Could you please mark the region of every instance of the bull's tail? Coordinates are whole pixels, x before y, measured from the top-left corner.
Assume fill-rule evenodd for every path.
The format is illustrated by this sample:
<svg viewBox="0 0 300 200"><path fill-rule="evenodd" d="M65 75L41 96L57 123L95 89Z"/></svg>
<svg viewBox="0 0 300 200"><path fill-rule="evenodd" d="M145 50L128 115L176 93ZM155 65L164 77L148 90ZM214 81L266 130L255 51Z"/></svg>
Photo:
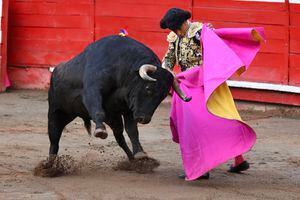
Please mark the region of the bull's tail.
<svg viewBox="0 0 300 200"><path fill-rule="evenodd" d="M83 119L84 121L84 125L89 135L91 136L91 121L88 119Z"/></svg>

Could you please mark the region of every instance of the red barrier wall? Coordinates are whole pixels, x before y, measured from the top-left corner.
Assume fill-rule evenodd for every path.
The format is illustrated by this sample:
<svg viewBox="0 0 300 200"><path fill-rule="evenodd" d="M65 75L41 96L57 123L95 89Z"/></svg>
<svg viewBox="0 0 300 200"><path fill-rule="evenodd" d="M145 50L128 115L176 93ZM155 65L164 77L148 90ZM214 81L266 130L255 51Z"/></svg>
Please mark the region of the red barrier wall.
<svg viewBox="0 0 300 200"><path fill-rule="evenodd" d="M291 85L295 85L300 86L300 4L291 4L289 5L290 15L290 41L289 47L290 45L289 58L289 84Z"/></svg>
<svg viewBox="0 0 300 200"><path fill-rule="evenodd" d="M94 41L94 1L90 0L53 0L49 1L27 0L20 1L16 0L11 0L9 11L9 26L8 57L9 73L13 86L17 88L44 88L48 87L49 77L48 67L69 59L81 51L90 43Z"/></svg>
<svg viewBox="0 0 300 200"><path fill-rule="evenodd" d="M194 19L206 21L209 21L217 27L238 27L261 26L265 27L267 38L267 43L264 45L251 66L245 75L242 79L250 81L274 83L287 84L288 82L288 46L289 38L288 27L289 21L288 6L284 3L260 2L249 2L229 1L225 2L205 0L195 0L194 7L193 6ZM235 79L241 79L236 77L235 77Z"/></svg>

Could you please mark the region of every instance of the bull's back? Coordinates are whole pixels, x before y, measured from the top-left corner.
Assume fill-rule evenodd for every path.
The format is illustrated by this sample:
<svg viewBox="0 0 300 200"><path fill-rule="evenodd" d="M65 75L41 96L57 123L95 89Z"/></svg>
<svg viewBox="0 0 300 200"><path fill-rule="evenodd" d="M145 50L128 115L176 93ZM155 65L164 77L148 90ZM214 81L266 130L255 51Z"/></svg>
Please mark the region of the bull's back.
<svg viewBox="0 0 300 200"><path fill-rule="evenodd" d="M120 68L129 68L134 66L139 67L138 63L144 60L147 60L149 64L160 65L160 60L154 52L149 48L140 42L136 40L129 37L124 37L116 35L111 35L113 36L108 36L101 39L95 42L88 46L87 51L87 56L88 60L92 59L95 61L94 65L98 65L98 69L106 68L106 69L113 66L119 68L115 70L123 70Z"/></svg>
<svg viewBox="0 0 300 200"><path fill-rule="evenodd" d="M85 69L87 64L88 63L92 63L95 65L99 65L98 68L107 70L112 66L120 64L126 67L127 64L135 64L137 60L142 60L143 58L147 58L151 61L156 61L159 65L160 60L152 50L143 44L131 38L114 35L102 38L91 44L79 54L67 62L57 66L52 74L52 81L56 89L66 88L69 89L77 89L83 87L83 80L84 72L91 69Z"/></svg>

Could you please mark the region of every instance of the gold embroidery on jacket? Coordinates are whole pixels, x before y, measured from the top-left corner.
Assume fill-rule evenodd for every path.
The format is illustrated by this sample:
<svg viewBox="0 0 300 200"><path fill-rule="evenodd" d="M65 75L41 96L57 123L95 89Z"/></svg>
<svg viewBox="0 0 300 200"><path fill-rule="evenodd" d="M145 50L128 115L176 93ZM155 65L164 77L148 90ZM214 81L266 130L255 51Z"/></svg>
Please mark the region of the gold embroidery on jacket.
<svg viewBox="0 0 300 200"><path fill-rule="evenodd" d="M185 37L179 38L174 32L170 32L168 36L167 35L167 40L169 43L169 47L167 52L163 60L164 64L164 66L173 69L173 68L176 63L181 66L182 70L185 70L192 67L202 64L202 50L201 43L199 40L199 44L196 42L194 37L196 37L198 32L202 29L203 24L198 22L193 22L195 23L191 23L187 33Z"/></svg>

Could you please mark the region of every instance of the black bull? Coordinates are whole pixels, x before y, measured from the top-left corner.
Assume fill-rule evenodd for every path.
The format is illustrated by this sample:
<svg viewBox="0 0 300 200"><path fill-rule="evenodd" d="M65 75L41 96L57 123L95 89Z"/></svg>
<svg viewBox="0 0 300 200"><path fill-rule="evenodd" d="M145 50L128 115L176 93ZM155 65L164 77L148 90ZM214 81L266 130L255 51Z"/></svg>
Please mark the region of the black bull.
<svg viewBox="0 0 300 200"><path fill-rule="evenodd" d="M117 142L127 155L130 160L142 156L146 155L139 141L137 123L149 123L154 112L163 99L166 97L172 85L177 94L185 100L188 100L176 85L176 81L170 72L160 67L161 63L158 57L146 46L128 37L114 36L109 36L91 44L81 53L65 63L58 65L52 73L49 92L48 131L50 142L50 146L49 155L55 155L58 153L60 137L65 126L77 117L82 118L89 133L91 132L91 119L95 122L96 126L94 135L103 139L107 137L107 133L103 122L110 126ZM125 141L123 134L124 127L131 141L133 151L130 150Z"/></svg>

